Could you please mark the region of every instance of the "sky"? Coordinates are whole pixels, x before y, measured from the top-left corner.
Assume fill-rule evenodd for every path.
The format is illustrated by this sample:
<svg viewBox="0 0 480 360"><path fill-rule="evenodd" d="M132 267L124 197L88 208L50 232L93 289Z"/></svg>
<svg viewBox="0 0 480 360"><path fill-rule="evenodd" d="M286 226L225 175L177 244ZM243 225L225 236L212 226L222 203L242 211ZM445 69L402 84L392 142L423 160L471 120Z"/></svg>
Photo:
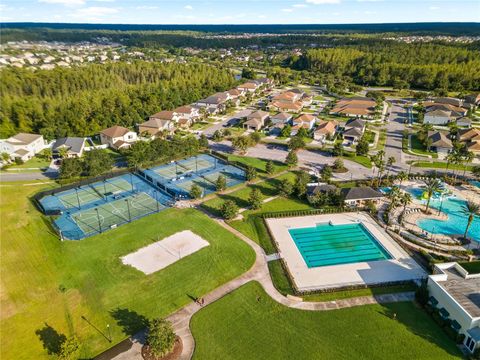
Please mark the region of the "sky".
<svg viewBox="0 0 480 360"><path fill-rule="evenodd" d="M0 0L0 22L41 22L86 23L145 24L330 24L363 23L422 22L480 22L480 0L357 0L189 0L136 0Z"/></svg>

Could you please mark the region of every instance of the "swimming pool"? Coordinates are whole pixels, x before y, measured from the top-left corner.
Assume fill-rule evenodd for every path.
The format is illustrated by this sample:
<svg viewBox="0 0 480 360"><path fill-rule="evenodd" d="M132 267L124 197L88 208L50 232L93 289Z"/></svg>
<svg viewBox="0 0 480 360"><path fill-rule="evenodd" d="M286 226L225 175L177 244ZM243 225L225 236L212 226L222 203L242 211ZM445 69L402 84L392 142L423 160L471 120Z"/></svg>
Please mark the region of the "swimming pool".
<svg viewBox="0 0 480 360"><path fill-rule="evenodd" d="M441 206L441 210L448 215L448 220L428 219L422 219L417 221L417 225L422 229L434 234L455 235L464 234L467 224L467 217L463 212L463 208L466 203L466 200L456 197L445 197ZM469 229L468 236L476 241L480 241L480 219L476 218L472 223ZM411 188L407 190L421 203L426 204L425 200L421 199L424 190L420 188ZM432 197L430 203L430 207L438 210L440 207L441 199Z"/></svg>
<svg viewBox="0 0 480 360"><path fill-rule="evenodd" d="M470 181L471 184L479 188L480 188L480 181Z"/></svg>
<svg viewBox="0 0 480 360"><path fill-rule="evenodd" d="M390 255L377 241L371 233L367 230L363 224L359 223L336 225L332 225L328 223L323 223L313 227L289 229L289 233L308 267L308 268L324 266L391 259Z"/></svg>

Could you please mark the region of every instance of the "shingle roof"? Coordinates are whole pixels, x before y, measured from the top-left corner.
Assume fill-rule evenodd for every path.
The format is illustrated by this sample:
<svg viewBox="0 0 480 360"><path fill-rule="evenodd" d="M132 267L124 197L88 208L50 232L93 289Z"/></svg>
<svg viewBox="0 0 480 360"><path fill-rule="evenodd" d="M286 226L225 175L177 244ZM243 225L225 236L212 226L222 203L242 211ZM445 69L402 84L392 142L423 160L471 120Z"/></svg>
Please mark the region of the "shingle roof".
<svg viewBox="0 0 480 360"><path fill-rule="evenodd" d="M52 148L52 150L56 150L60 147L64 146L67 147L70 152L79 153L81 152L84 145L85 140L84 138L74 137L68 137L64 138L60 138L56 140Z"/></svg>
<svg viewBox="0 0 480 360"><path fill-rule="evenodd" d="M452 147L452 142L444 133L437 131L434 132L429 132L429 139L431 139L433 147L450 148Z"/></svg>
<svg viewBox="0 0 480 360"><path fill-rule="evenodd" d="M346 188L342 189L342 193L344 196L345 200L364 200L375 199L384 197L385 196L381 193L375 190L370 187L354 187L352 188Z"/></svg>
<svg viewBox="0 0 480 360"><path fill-rule="evenodd" d="M42 135L25 133L19 133L6 140L9 142L17 144L21 143L24 144L29 144L33 142L42 137Z"/></svg>
<svg viewBox="0 0 480 360"><path fill-rule="evenodd" d="M121 126L116 125L101 131L101 135L102 134L108 137L113 138L123 136L129 132L130 132L130 130L126 128Z"/></svg>

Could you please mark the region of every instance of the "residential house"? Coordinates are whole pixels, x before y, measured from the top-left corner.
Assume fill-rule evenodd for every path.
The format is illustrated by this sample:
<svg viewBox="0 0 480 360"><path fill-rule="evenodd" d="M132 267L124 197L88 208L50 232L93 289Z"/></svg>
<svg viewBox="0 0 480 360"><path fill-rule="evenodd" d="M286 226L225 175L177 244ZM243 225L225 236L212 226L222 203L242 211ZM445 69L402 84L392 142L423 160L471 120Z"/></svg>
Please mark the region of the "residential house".
<svg viewBox="0 0 480 360"><path fill-rule="evenodd" d="M375 100L371 98L361 97L353 97L351 98L345 98L338 101L335 105L330 111L330 114L332 114L350 117L357 117L367 119L374 119L376 110L375 109L377 104Z"/></svg>
<svg viewBox="0 0 480 360"><path fill-rule="evenodd" d="M439 97L434 99L434 103L440 104L444 104L451 105L456 107L460 107L463 105L463 101L461 99L449 97Z"/></svg>
<svg viewBox="0 0 480 360"><path fill-rule="evenodd" d="M287 111L297 113L301 111L303 107L307 105L308 101L304 102L305 99L308 99L308 95L300 90L295 91L286 91L277 95L273 96L272 100L269 105L269 109L280 111Z"/></svg>
<svg viewBox="0 0 480 360"><path fill-rule="evenodd" d="M229 100L231 100L235 106L238 106L240 103L243 96L243 92L236 88L232 89L227 91L227 92Z"/></svg>
<svg viewBox="0 0 480 360"><path fill-rule="evenodd" d="M370 187L353 187L351 188L345 188L341 190L346 205L351 206L363 206L369 201L376 203L385 196L383 194L375 190Z"/></svg>
<svg viewBox="0 0 480 360"><path fill-rule="evenodd" d="M244 92L245 93L254 93L260 86L259 84L253 81L248 81L236 87L239 89L239 90Z"/></svg>
<svg viewBox="0 0 480 360"><path fill-rule="evenodd" d="M293 118L294 117L290 114L285 112L280 112L276 114L269 117L272 124L284 124L290 122Z"/></svg>
<svg viewBox="0 0 480 360"><path fill-rule="evenodd" d="M133 143L137 141L137 136L136 132L124 127L115 125L100 132L100 138L102 144L108 144L109 147L119 150L120 149L124 149L130 147Z"/></svg>
<svg viewBox="0 0 480 360"><path fill-rule="evenodd" d="M451 120L451 111L438 110L435 110L431 111L427 111L424 116L424 121L422 122L434 125L444 125L448 124Z"/></svg>
<svg viewBox="0 0 480 360"><path fill-rule="evenodd" d="M477 94L472 94L465 97L465 103L474 105L475 106L480 106L480 93L475 93Z"/></svg>
<svg viewBox="0 0 480 360"><path fill-rule="evenodd" d="M364 121L360 119L351 119L345 123L344 127L343 136L344 140L350 143L351 144L356 144L360 139L363 135L365 131L366 125L365 121Z"/></svg>
<svg viewBox="0 0 480 360"><path fill-rule="evenodd" d="M42 135L25 133L19 133L7 139L0 141L0 152L9 154L11 159L19 158L23 161L26 161L30 159L40 152L45 148L45 143L44 139Z"/></svg>
<svg viewBox="0 0 480 360"><path fill-rule="evenodd" d="M459 130L458 134L458 138L460 142L466 143L467 149L475 153L480 153L480 129L476 128L473 128L469 129L463 129Z"/></svg>
<svg viewBox="0 0 480 360"><path fill-rule="evenodd" d="M85 138L75 137L66 137L64 138L60 138L55 141L52 148L53 157L56 158L60 157L61 151L60 149L65 149L67 158L82 157L85 147Z"/></svg>
<svg viewBox="0 0 480 360"><path fill-rule="evenodd" d="M430 147L434 149L440 156L440 154L444 156L448 154L448 153L453 147L451 140L449 139L445 133L438 131L430 131L428 135L428 139L430 139L431 143Z"/></svg>
<svg viewBox="0 0 480 360"><path fill-rule="evenodd" d="M199 108L193 106L187 105L176 108L172 111L179 117L178 123L193 123L199 119L200 117L200 113Z"/></svg>
<svg viewBox="0 0 480 360"><path fill-rule="evenodd" d="M423 103L425 110L424 119L424 123L429 123L435 125L446 125L449 123L467 115L468 109L450 104L444 103L428 102Z"/></svg>
<svg viewBox="0 0 480 360"><path fill-rule="evenodd" d="M327 193L334 193L338 190L336 186L324 183L310 183L308 184L307 185L307 193L306 191L307 196L314 196L320 193L326 194Z"/></svg>
<svg viewBox="0 0 480 360"><path fill-rule="evenodd" d="M292 120L292 129L291 134L292 136L296 135L299 129L302 128L306 129L308 131L312 130L317 120L317 117L311 114L303 114Z"/></svg>
<svg viewBox="0 0 480 360"><path fill-rule="evenodd" d="M206 108L208 112L213 114L224 111L226 107L225 103L228 99L228 95L224 92L220 92L203 99L202 99L196 102L196 105Z"/></svg>
<svg viewBox="0 0 480 360"><path fill-rule="evenodd" d="M260 110L253 112L246 117L247 120L243 123L244 128L256 131L258 131L264 126L266 122L269 118L269 113L261 110Z"/></svg>
<svg viewBox="0 0 480 360"><path fill-rule="evenodd" d="M139 125L139 129L138 131L141 136L146 135L150 136L154 138L164 134L172 134L175 129L174 123L173 121L156 118L152 116L149 120Z"/></svg>
<svg viewBox="0 0 480 360"><path fill-rule="evenodd" d="M263 89L268 90L272 88L274 84L274 80L269 78L265 78L260 78L255 80L255 82L259 84Z"/></svg>
<svg viewBox="0 0 480 360"><path fill-rule="evenodd" d="M429 303L438 313L443 319L448 320L448 325L456 332L465 336L463 343L469 353L474 353L476 349L480 349L480 274L470 274L461 266L457 263L452 262L448 263L434 264L433 274L428 276L427 288L430 296Z"/></svg>
<svg viewBox="0 0 480 360"><path fill-rule="evenodd" d="M456 120L456 122L457 126L461 127L465 127L470 128L472 127L472 120L470 118L466 117L463 117Z"/></svg>
<svg viewBox="0 0 480 360"><path fill-rule="evenodd" d="M314 140L318 141L322 143L326 141L326 140L333 139L335 135L338 124L336 121L321 121L317 123L317 126L314 132Z"/></svg>

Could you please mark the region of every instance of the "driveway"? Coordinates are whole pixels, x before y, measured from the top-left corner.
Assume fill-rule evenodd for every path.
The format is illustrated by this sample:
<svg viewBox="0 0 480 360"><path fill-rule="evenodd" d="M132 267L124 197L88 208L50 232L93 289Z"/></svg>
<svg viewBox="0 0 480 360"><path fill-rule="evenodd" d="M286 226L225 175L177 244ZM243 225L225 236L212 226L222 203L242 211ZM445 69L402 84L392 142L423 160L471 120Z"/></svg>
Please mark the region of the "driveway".
<svg viewBox="0 0 480 360"><path fill-rule="evenodd" d="M253 111L248 109L244 109L237 112L232 115L229 115L223 116L221 121L203 130L203 134L209 137L216 131L222 129L224 129L226 124L229 124L230 122L235 123L239 119L247 116Z"/></svg>

